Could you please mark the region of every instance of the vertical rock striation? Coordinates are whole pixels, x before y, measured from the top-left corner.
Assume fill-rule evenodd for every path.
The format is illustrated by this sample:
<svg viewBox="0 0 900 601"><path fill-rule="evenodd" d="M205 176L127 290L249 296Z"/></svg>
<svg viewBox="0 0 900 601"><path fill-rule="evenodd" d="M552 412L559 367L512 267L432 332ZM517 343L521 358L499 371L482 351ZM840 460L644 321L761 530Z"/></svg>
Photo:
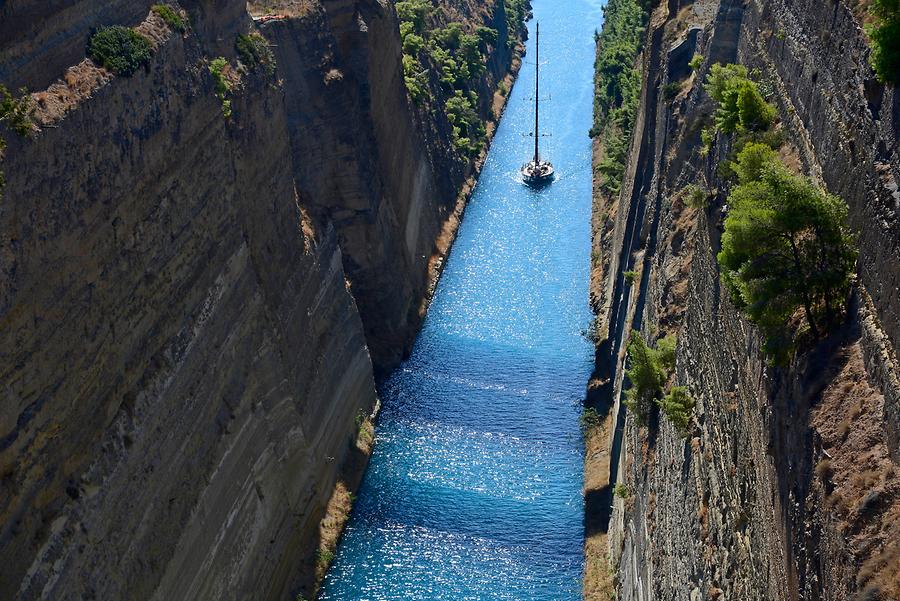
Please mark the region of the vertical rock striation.
<svg viewBox="0 0 900 601"><path fill-rule="evenodd" d="M656 5L644 46L644 89L626 177L611 226L595 231L600 246L613 252L596 286L603 345L598 349L598 372L609 377L606 389L622 430L611 435L612 481L624 485L628 498L616 499L609 529L610 553L617 567L619 599L721 599L762 600L894 598L900 591L896 575L900 487L896 482L898 428L897 313L898 202L897 106L895 89L878 85L867 63L866 43L851 11L840 2L674 1ZM860 285L852 300L846 324L827 339L800 353L787 368L775 368L764 363L760 333L735 308L720 284L716 258L729 183L717 167L730 156L730 139L719 134L708 156L700 152L701 130L712 108L701 81L712 62L740 62L753 69L777 104L787 144L781 153L849 203L851 225L860 231ZM657 408L643 427L619 404L624 370L623 340L631 329L641 330L648 341L670 332L678 335L675 383L687 387L697 403L689 436L682 438ZM707 208L687 206L689 184L712 192ZM699 71L692 74L685 64L696 53L705 58ZM634 283L622 281L625 269L637 271Z"/></svg>
<svg viewBox="0 0 900 601"><path fill-rule="evenodd" d="M2 211L2 376L5 398L0 424L2 598L14 598L283 598L295 574L297 557L317 525L360 411L369 412L374 402L372 371L356 306L345 285L340 250L330 227L314 231L302 214L293 180L282 92L257 75L245 75L234 100L234 120L224 119L201 50L192 38L172 35L158 47L148 72L109 81L63 118L29 140L12 146L6 163L9 183Z"/></svg>
<svg viewBox="0 0 900 601"><path fill-rule="evenodd" d="M310 213L334 223L344 255L344 266L358 302L374 364L382 372L394 367L410 348L422 319L429 288L428 266L436 250L435 241L455 207L459 190L472 166L458 164L449 153L449 130L435 137L420 134L432 130L410 103L403 79L397 19L390 5L376 0L327 0L302 10L276 9L282 17L263 26L263 32L274 46L284 82L295 173L301 197L309 199ZM487 105L481 107L483 119L493 118L491 103L497 83L509 71L513 53L504 43L489 54L487 74L479 80ZM501 39L505 41L506 21L502 2L495 2L490 24L502 23Z"/></svg>
<svg viewBox="0 0 900 601"><path fill-rule="evenodd" d="M440 150L450 138L430 137L407 98L401 70L399 34L392 4L369 0L286 3L299 9L259 23L277 55L276 74L238 62L234 40L257 28L240 0L182 0L192 25L184 35L173 32L143 3L19 2L0 7L0 82L34 89L36 129L30 140L8 135L3 167L9 181L0 205L0 471L0 599L283 599L306 587L322 518L344 465L359 466L359 421L376 405L373 367L387 370L407 352L423 315L437 242L457 208L459 188L473 166L445 168ZM90 31L111 23L135 26L154 46L152 61L130 78L115 77L83 57ZM493 86L508 70L513 57L505 46L491 57L484 85ZM226 116L209 63L225 57L231 116Z"/></svg>

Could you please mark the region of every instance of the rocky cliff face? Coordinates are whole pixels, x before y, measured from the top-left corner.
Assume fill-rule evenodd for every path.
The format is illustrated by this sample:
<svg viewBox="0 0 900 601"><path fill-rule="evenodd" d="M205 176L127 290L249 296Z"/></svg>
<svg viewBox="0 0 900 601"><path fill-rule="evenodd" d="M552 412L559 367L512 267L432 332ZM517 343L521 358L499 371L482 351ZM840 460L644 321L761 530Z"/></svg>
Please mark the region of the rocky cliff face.
<svg viewBox="0 0 900 601"><path fill-rule="evenodd" d="M358 302L374 364L379 372L393 368L408 351L423 317L430 281L428 269L436 250L435 241L455 208L461 185L472 172L473 163L458 164L449 153L450 130L435 129L434 116L419 114L409 100L403 81L397 19L392 9L374 0L326 0L322 5L302 10L253 6L255 14L276 13L282 16L264 25L263 32L273 45L283 70L295 174L301 196L310 199L310 212L334 224L344 253L344 266ZM494 118L491 101L498 83L509 71L513 54L502 43L490 53L486 75L479 80L488 101L480 113L485 120ZM467 15L471 19L502 23L505 41L506 22L502 2L493 2L487 15Z"/></svg>
<svg viewBox="0 0 900 601"><path fill-rule="evenodd" d="M173 32L142 3L7 3L0 12L0 77L11 87L25 84L34 89L36 131L29 140L5 135L10 144L2 165L9 181L0 208L0 377L4 397L0 417L0 599L282 599L293 593L317 544L318 528L342 464L354 459L359 420L376 404L371 350L378 366L391 366L407 348L420 321L436 239L456 201L456 191L444 186L407 105L399 63L399 41L392 7L371 0L303 3L304 11L263 27L277 47L277 72L240 67L233 41L254 26L243 2L232 0L185 0L192 27L184 35ZM83 58L88 31L111 23L133 25L154 42L153 60L131 78L115 77ZM216 55L227 58L232 116L225 117L208 65Z"/></svg>
<svg viewBox="0 0 900 601"><path fill-rule="evenodd" d="M898 227L896 200L898 107L894 90L877 84L866 61L865 41L850 11L841 3L703 1L674 1L656 5L644 45L642 99L625 185L607 227L595 227L598 245L613 252L595 286L604 342L598 349L598 375L618 426L610 436L612 482L624 485L624 498L616 498L609 526L609 544L621 599L897 599L898 534L897 433L896 277ZM737 312L720 284L717 261L723 208L729 184L719 176L718 164L729 156L731 142L720 134L706 157L701 152L700 130L712 107L700 83L713 62L740 62L755 70L777 104L787 144L781 154L798 169L815 177L849 203L851 224L860 230L860 282L844 326L825 340L802 351L787 368L773 368L763 360L760 333ZM688 387L697 404L689 435L684 439L657 409L642 428L620 404L624 365L623 338L633 328L650 340L667 333L678 333L675 383ZM714 192L707 209L687 207L684 189L692 183ZM703 66L694 74L685 64L695 53L704 56ZM638 272L633 284L622 276L627 269Z"/></svg>

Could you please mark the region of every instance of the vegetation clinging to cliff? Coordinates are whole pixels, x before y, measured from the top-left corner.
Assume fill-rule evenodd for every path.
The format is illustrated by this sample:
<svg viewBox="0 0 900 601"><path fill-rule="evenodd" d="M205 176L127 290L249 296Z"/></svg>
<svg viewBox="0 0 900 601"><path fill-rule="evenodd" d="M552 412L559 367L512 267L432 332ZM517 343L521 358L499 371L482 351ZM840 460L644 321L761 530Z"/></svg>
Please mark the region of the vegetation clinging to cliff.
<svg viewBox="0 0 900 601"><path fill-rule="evenodd" d="M254 69L258 67L264 68L267 75L271 76L275 73L276 63L275 56L264 37L258 33L255 32L248 35L241 34L237 36L235 46L237 52L242 64L249 69Z"/></svg>
<svg viewBox="0 0 900 601"><path fill-rule="evenodd" d="M218 57L210 62L209 70L214 79L215 85L215 94L221 103L223 116L227 119L231 117L232 113L232 109L231 100L227 99L227 94L232 90L232 85L226 75L226 71L230 66L227 60L223 57Z"/></svg>
<svg viewBox="0 0 900 601"><path fill-rule="evenodd" d="M453 129L452 142L455 149L464 156L473 156L481 150L485 136L485 126L478 114L478 95L472 88L476 78L484 73L488 48L498 42L498 31L481 25L472 30L462 23L450 22L443 26L434 26L436 9L426 0L401 0L395 4L399 20L403 52L404 79L412 100L420 105L443 101L443 108ZM432 89L431 72L437 73L438 84ZM524 0L514 0L518 4Z"/></svg>
<svg viewBox="0 0 900 601"><path fill-rule="evenodd" d="M151 56L151 46L149 41L143 36L130 28L116 25L102 28L93 34L88 42L87 51L88 56L96 63L117 75L126 76L132 75L139 67L148 62Z"/></svg>
<svg viewBox="0 0 900 601"><path fill-rule="evenodd" d="M766 349L776 360L784 360L791 346L790 323L801 307L812 335L818 337L837 323L849 291L856 258L855 238L846 226L847 206L842 199L824 191L807 178L794 175L783 165L775 151L763 144L749 143L741 151L733 168L738 177L738 184L728 197L729 209L718 260L722 270L722 278L736 304L753 321L759 324L767 338Z"/></svg>
<svg viewBox="0 0 900 601"><path fill-rule="evenodd" d="M171 6L164 4L155 4L150 9L161 18L169 27L175 31L182 33L187 30L188 23L187 18Z"/></svg>
<svg viewBox="0 0 900 601"><path fill-rule="evenodd" d="M742 65L730 64L726 65L714 64L711 69L705 88L708 93L718 104L716 115L716 126L725 133L730 133L765 130L774 120L776 113L775 107L768 103L763 97L756 82L750 79L746 68Z"/></svg>
<svg viewBox="0 0 900 601"><path fill-rule="evenodd" d="M601 32L595 35L598 50L595 65L595 121L590 133L591 137L600 137L604 147L604 158L597 169L603 176L601 187L611 194L618 194L624 176L626 155L633 130L638 107L641 84L641 76L637 62L647 18L647 12L638 0L609 0L604 9L604 24Z"/></svg>
<svg viewBox="0 0 900 601"><path fill-rule="evenodd" d="M529 9L528 0L505 0L504 6L506 15L508 35L506 42L509 48L514 48L518 41L518 37L519 29L526 19Z"/></svg>
<svg viewBox="0 0 900 601"><path fill-rule="evenodd" d="M900 82L900 0L874 0L870 6L870 10L876 18L876 23L867 26L867 32L872 42L871 64L881 82L894 83Z"/></svg>
<svg viewBox="0 0 900 601"><path fill-rule="evenodd" d="M0 125L5 125L23 137L29 135L33 127L32 116L34 109L30 97L25 89L20 90L20 98L15 98L6 87L0 84ZM0 135L0 161L2 161L5 152L6 144L5 140ZM0 198L2 198L2 193L5 186L5 175L0 169Z"/></svg>
<svg viewBox="0 0 900 601"><path fill-rule="evenodd" d="M630 388L625 391L625 406L633 412L640 423L645 421L650 409L650 404L660 397L671 372L675 366L675 351L676 341L673 335L658 340L656 348L649 347L637 331L632 331L627 349L629 364L626 374L631 384Z"/></svg>

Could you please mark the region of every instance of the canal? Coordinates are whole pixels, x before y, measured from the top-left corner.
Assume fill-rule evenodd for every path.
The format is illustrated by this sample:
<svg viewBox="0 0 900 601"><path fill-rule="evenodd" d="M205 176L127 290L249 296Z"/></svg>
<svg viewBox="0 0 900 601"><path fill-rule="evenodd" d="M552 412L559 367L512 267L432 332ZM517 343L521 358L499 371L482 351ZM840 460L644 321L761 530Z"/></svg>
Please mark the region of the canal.
<svg viewBox="0 0 900 601"><path fill-rule="evenodd" d="M541 109L545 154L557 168L558 180L538 192L522 185L518 170L531 154L530 138L534 81L532 34L526 58L411 357L381 387L382 410L374 455L320 598L337 601L575 600L581 597L583 527L581 403L593 363L593 348L583 335L591 319L588 298L590 252L591 162L589 131L592 122L593 32L602 25L601 0L533 0L534 13L541 26L541 93L551 98Z"/></svg>

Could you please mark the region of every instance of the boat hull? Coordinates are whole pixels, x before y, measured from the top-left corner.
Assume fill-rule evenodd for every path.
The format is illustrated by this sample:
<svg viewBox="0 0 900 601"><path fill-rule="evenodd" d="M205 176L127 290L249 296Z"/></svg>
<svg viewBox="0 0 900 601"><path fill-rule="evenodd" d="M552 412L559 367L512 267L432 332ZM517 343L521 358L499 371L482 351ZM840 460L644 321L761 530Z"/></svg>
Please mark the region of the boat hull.
<svg viewBox="0 0 900 601"><path fill-rule="evenodd" d="M555 171L551 163L547 161L531 161L522 167L521 171L524 183L530 186L538 186L545 185L553 181L555 175Z"/></svg>

